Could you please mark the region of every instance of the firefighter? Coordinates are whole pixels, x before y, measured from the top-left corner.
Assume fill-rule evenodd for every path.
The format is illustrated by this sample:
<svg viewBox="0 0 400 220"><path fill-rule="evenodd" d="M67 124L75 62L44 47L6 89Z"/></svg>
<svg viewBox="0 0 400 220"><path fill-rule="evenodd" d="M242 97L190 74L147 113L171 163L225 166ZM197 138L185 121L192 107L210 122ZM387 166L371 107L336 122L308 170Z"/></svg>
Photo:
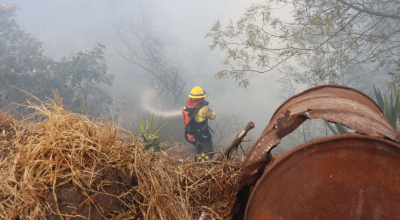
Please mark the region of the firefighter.
<svg viewBox="0 0 400 220"><path fill-rule="evenodd" d="M208 125L208 119L214 120L216 114L208 106L208 102L205 101L206 93L201 87L197 86L193 88L188 96L189 98L183 110L182 110L184 125L185 123L185 139L190 143L194 145L195 147L196 156L199 161L203 161L211 159L214 155L205 155L208 153L213 151L212 136L210 130L212 131Z"/></svg>

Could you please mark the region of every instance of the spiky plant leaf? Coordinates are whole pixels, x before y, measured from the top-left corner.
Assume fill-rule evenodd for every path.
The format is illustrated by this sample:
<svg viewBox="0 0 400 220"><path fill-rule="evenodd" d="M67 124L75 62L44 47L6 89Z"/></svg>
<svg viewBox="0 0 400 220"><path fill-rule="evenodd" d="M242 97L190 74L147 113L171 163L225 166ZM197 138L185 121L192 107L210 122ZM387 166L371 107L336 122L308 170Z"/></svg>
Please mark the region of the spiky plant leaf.
<svg viewBox="0 0 400 220"><path fill-rule="evenodd" d="M377 102L383 113L388 119L395 128L396 128L397 124L397 120L400 116L400 108L399 103L400 99L399 94L395 85L394 84L391 88L390 95L390 99L388 100L386 96L387 95L382 95L379 89L375 88L375 86L373 86ZM393 96L394 93L394 98Z"/></svg>
<svg viewBox="0 0 400 220"><path fill-rule="evenodd" d="M336 135L339 133L333 128L335 127L331 127L333 126L328 122L326 120L325 123L333 134Z"/></svg>
<svg viewBox="0 0 400 220"><path fill-rule="evenodd" d="M340 134L348 133L348 129L344 126L338 123L335 123L335 125L338 130Z"/></svg>
<svg viewBox="0 0 400 220"><path fill-rule="evenodd" d="M154 120L154 113L150 115L149 111L146 118L138 113L138 125L136 125L137 129L132 128L133 133L138 137L141 142L145 145L145 149L149 150L152 149L152 151L159 151L163 149L158 145L167 140L167 138L162 140L159 139L159 134L163 128L164 128L165 124L160 125L161 117L158 119L155 125L153 124Z"/></svg>
<svg viewBox="0 0 400 220"><path fill-rule="evenodd" d="M381 94L379 89L375 89L377 88L373 85L374 90L377 101L377 103L381 108L383 111L384 102Z"/></svg>

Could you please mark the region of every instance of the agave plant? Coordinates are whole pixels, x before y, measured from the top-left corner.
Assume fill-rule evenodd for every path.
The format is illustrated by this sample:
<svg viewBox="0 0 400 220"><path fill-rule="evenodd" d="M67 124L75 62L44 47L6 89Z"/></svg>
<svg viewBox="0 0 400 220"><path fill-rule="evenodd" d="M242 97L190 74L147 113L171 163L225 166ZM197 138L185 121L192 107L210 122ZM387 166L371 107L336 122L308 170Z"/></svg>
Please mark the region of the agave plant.
<svg viewBox="0 0 400 220"><path fill-rule="evenodd" d="M336 135L337 134L343 134L348 132L348 131L347 127L344 126L338 123L334 123L334 124L336 128L336 130L329 122L325 121L326 127L327 125L329 129L330 129L332 133Z"/></svg>
<svg viewBox="0 0 400 220"><path fill-rule="evenodd" d="M396 87L393 83L393 87L391 87L390 95L390 99L388 100L386 96L381 94L380 90L375 88L375 86L373 86L377 102L377 103L383 112L383 113L389 120L393 125L396 129L397 127L397 119L400 115L399 98L399 93ZM393 96L394 93L394 98Z"/></svg>
<svg viewBox="0 0 400 220"><path fill-rule="evenodd" d="M153 124L154 120L154 112L150 117L150 113L148 113L146 118L145 120L145 115L141 116L142 115L138 114L138 124L134 123L136 124L136 129L131 128L133 132L138 138L139 136L139 141L145 145L145 149L149 150L158 151L167 149L172 146L163 147L160 147L160 144L166 140L168 138L160 140L159 134L165 125L165 124L160 125L160 124L162 117L159 118L155 124Z"/></svg>

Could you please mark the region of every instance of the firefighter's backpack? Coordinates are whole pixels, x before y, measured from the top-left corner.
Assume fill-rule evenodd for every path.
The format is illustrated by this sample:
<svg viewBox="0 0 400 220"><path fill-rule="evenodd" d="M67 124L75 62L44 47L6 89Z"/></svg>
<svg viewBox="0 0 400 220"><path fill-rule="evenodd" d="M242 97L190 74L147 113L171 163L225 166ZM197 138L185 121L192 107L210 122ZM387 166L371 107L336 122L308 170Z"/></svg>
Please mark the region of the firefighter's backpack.
<svg viewBox="0 0 400 220"><path fill-rule="evenodd" d="M203 102L205 103L201 103L197 108L193 109L183 109L182 111L183 119L185 127L185 138L189 143L194 144L196 143L196 140L194 136L195 129L195 122L194 117L198 112L201 108L208 105L208 102Z"/></svg>

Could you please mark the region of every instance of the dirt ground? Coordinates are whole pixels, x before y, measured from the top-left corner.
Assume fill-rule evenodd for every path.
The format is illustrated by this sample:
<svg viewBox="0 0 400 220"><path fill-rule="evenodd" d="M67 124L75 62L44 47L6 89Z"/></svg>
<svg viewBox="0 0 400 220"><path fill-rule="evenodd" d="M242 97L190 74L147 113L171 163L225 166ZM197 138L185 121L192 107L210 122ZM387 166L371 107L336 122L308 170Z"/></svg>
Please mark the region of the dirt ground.
<svg viewBox="0 0 400 220"><path fill-rule="evenodd" d="M124 198L122 202L117 198L122 192L126 192L129 188L137 185L137 182L134 178L125 176L120 172L114 169L110 169L103 172L100 180L102 183L96 185L102 185L98 192L93 192L89 189L84 190L75 186L71 181L57 188L56 195L59 207L60 213L69 213L70 215L91 216L91 219L96 219L115 218L130 209L124 204L131 204L133 200L129 201L128 198ZM52 210L57 210L53 192L49 190L47 198ZM47 215L47 219L56 220L62 220L58 214L48 213ZM83 217L71 217L70 220L81 219ZM87 194L94 203L87 203L88 198ZM98 212L100 208L102 211ZM97 204L95 206L91 204Z"/></svg>

